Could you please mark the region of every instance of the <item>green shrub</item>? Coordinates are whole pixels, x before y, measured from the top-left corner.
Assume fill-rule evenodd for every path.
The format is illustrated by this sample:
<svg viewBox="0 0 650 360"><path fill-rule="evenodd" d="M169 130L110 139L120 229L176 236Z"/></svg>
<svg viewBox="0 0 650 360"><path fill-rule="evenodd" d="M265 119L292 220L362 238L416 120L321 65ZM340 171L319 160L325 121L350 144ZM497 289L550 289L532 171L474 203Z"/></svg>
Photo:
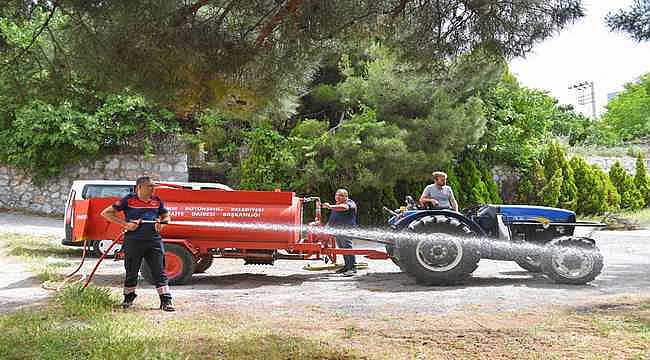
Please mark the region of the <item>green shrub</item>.
<svg viewBox="0 0 650 360"><path fill-rule="evenodd" d="M644 200L644 206L646 207L650 205L650 177L649 177L646 169L644 160L640 151L637 155L634 182L642 196Z"/></svg>
<svg viewBox="0 0 650 360"><path fill-rule="evenodd" d="M591 166L594 175L599 178L604 187L606 195L605 202L605 211L612 211L620 209L621 201L621 197L613 183L609 175L604 171L596 164L592 164Z"/></svg>
<svg viewBox="0 0 650 360"><path fill-rule="evenodd" d="M542 204L546 206L555 207L559 206L560 202L562 186L563 182L562 173L562 169L557 169L553 175L547 183L542 189L540 195Z"/></svg>
<svg viewBox="0 0 650 360"><path fill-rule="evenodd" d="M98 100L100 104L93 113L67 102L52 104L39 100L34 100L17 109L10 127L0 130L0 159L13 166L32 170L36 182L58 175L67 164L90 158L98 154L101 150L118 145L124 140L136 134L144 139L145 156L151 135L170 134L177 134L181 131L172 113L148 102L141 96L124 93L125 94L110 95Z"/></svg>
<svg viewBox="0 0 650 360"><path fill-rule="evenodd" d="M276 188L286 188L294 170L296 160L286 139L280 134L268 125L263 125L254 129L247 133L247 142L249 149L248 156L242 160L241 171L241 187L245 189L254 190L272 190Z"/></svg>
<svg viewBox="0 0 650 360"><path fill-rule="evenodd" d="M621 208L629 210L637 210L642 208L645 202L644 198L635 185L633 177L629 175L618 161L610 169L609 175L613 183L621 197L620 206Z"/></svg>
<svg viewBox="0 0 650 360"><path fill-rule="evenodd" d="M482 179L485 184L487 188L487 197L486 199L488 203L495 204L501 204L502 202L501 196L500 196L498 187L494 179L490 170L483 161L481 168Z"/></svg>
<svg viewBox="0 0 650 360"><path fill-rule="evenodd" d="M533 197L534 193L533 186L531 181L528 177L524 177L519 183L517 190L516 202L523 204L537 204Z"/></svg>
<svg viewBox="0 0 650 360"><path fill-rule="evenodd" d="M543 205L543 202L541 198L541 193L542 189L546 184L546 178L544 174L544 169L540 162L536 159L533 159L531 167L523 175L520 181L517 191L517 196L516 198L519 203L534 205Z"/></svg>
<svg viewBox="0 0 650 360"><path fill-rule="evenodd" d="M0 155L2 159L11 165L32 170L39 179L47 178L56 175L62 171L65 164L71 161L77 161L83 158L96 155L102 142L103 124L96 118L78 110L68 103L64 103L57 106L40 101L33 101L17 111L15 120L10 128L0 131Z"/></svg>
<svg viewBox="0 0 650 360"><path fill-rule="evenodd" d="M584 214L601 214L607 211L608 206L607 202L608 192L606 185L601 177L597 175L592 167L581 157L573 157L570 162L574 175L575 184L577 188L577 212Z"/></svg>
<svg viewBox="0 0 650 360"><path fill-rule="evenodd" d="M577 189L574 181L573 170L566 159L565 152L559 143L555 141L549 143L544 156L543 160L545 172L545 176L547 179L555 175L557 170L561 170L561 189L557 206L572 210L576 210L577 204Z"/></svg>
<svg viewBox="0 0 650 360"><path fill-rule="evenodd" d="M467 157L461 161L458 167L458 175L461 180L461 187L460 191L463 192L458 196L462 199L463 207L468 207L479 204L485 204L490 202L490 199L488 189L485 183L483 182L481 174L474 161L468 157Z"/></svg>

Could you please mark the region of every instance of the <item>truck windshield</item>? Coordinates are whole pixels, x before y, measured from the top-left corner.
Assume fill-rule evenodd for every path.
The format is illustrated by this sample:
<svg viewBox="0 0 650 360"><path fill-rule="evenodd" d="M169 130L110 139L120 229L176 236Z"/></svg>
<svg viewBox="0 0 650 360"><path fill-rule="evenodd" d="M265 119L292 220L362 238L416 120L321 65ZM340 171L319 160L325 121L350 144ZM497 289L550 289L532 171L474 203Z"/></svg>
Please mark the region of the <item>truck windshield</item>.
<svg viewBox="0 0 650 360"><path fill-rule="evenodd" d="M87 185L84 189L82 195L84 199L94 198L117 197L122 197L133 191L133 186L129 185Z"/></svg>

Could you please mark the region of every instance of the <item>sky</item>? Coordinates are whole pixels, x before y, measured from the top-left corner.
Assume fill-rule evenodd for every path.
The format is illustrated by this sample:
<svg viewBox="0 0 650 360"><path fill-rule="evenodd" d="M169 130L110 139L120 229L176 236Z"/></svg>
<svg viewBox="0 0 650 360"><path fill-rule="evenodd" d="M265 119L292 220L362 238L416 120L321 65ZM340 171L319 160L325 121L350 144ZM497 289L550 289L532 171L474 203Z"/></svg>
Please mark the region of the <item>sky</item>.
<svg viewBox="0 0 650 360"><path fill-rule="evenodd" d="M605 110L608 94L622 90L625 83L635 81L641 75L650 71L650 41L640 43L633 40L625 33L610 32L603 18L610 12L629 7L634 0L582 0L586 16L565 28L553 37L537 44L525 58L516 58L510 61L510 68L523 86L544 90L564 104L573 104L576 109L589 116L592 114L591 105L582 106L577 104L577 90L569 90L570 86L587 81L594 83L597 113L602 114Z"/></svg>

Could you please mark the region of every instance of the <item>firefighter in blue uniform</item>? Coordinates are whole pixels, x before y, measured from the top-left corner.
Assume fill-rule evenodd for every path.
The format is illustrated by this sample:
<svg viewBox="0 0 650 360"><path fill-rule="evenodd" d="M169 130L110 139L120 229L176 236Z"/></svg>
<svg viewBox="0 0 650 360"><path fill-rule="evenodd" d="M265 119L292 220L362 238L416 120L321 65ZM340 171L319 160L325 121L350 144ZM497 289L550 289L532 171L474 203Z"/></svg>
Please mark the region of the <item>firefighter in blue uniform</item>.
<svg viewBox="0 0 650 360"><path fill-rule="evenodd" d="M336 191L335 196L335 204L325 203L321 207L332 210L326 226L337 228L349 229L357 226L357 206L355 202L348 197L348 190L341 188ZM356 266L356 260L355 255L343 255L345 264L344 267L336 271L344 276L352 276L357 273ZM352 238L341 234L335 235L337 244L340 248L352 249Z"/></svg>
<svg viewBox="0 0 650 360"><path fill-rule="evenodd" d="M160 309L166 311L175 311L173 306L167 277L164 271L164 247L160 232L162 226L161 222L166 222L170 220L170 216L161 199L153 195L152 196L154 185L149 176L141 176L136 181L135 193L131 193L102 211L101 215L111 222L121 225L125 230L123 249L125 257L124 262L126 273L124 283L124 300L122 304L123 308L129 308L133 303L136 297L136 291L139 270L143 259L147 262L153 274L153 278L157 280L156 289L160 298ZM125 220L116 215L120 211L124 212ZM140 220L157 221L157 223L140 223Z"/></svg>

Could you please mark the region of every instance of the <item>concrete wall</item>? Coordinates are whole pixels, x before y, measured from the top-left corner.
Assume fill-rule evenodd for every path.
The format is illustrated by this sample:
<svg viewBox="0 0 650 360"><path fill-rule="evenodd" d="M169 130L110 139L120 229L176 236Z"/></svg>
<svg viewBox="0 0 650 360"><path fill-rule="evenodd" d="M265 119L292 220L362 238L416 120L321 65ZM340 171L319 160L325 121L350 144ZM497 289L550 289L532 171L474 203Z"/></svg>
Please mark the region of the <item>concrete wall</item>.
<svg viewBox="0 0 650 360"><path fill-rule="evenodd" d="M179 181L187 181L188 177L187 160L187 154L182 154L174 154L154 155L146 158L140 155L110 155L94 161L67 167L60 176L51 179L39 186L34 183L30 174L24 170L12 168L0 163L0 208L13 209L52 215L63 215L66 200L73 180L105 179L110 180L133 180L144 173L158 180Z"/></svg>

